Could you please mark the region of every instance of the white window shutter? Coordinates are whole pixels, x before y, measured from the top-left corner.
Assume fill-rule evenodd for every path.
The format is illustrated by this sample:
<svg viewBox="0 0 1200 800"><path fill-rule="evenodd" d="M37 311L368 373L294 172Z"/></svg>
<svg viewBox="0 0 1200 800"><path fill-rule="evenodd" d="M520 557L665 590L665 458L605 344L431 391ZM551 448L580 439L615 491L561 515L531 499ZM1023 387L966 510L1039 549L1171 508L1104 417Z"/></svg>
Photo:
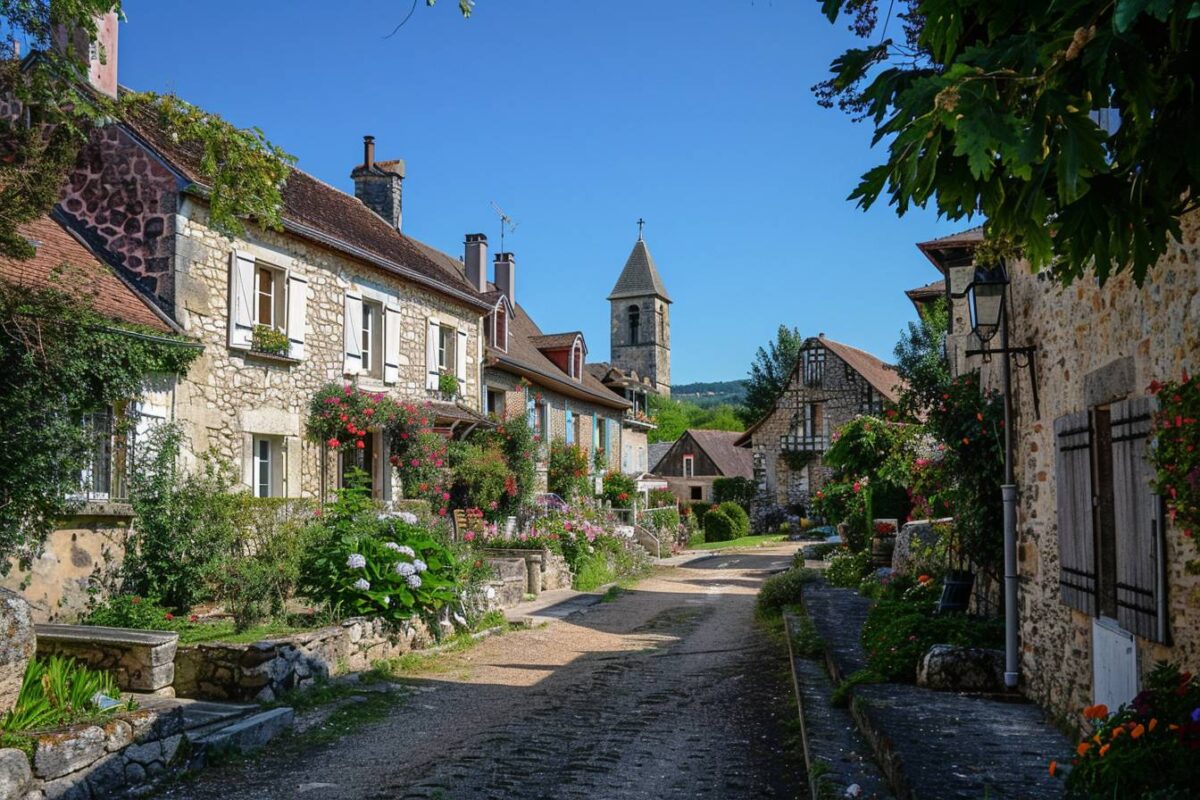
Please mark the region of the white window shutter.
<svg viewBox="0 0 1200 800"><path fill-rule="evenodd" d="M305 359L305 337L307 294L307 280L295 275L289 275L287 281L287 333L289 341L289 356L294 359Z"/></svg>
<svg viewBox="0 0 1200 800"><path fill-rule="evenodd" d="M255 469L256 465L255 438L253 434L247 433L243 435L243 448L242 471L243 484L250 489L252 494L254 493L255 483Z"/></svg>
<svg viewBox="0 0 1200 800"><path fill-rule="evenodd" d="M362 370L362 350L361 346L362 324L362 297L348 292L345 295L344 337L344 373L350 375L356 375Z"/></svg>
<svg viewBox="0 0 1200 800"><path fill-rule="evenodd" d="M254 322L253 312L255 293L255 259L251 254L241 251L233 251L231 257L229 295L229 346L248 349L251 345Z"/></svg>
<svg viewBox="0 0 1200 800"><path fill-rule="evenodd" d="M460 391L465 392L467 377L467 346L468 336L465 330L458 330L456 333L456 349L455 360L456 376L460 384Z"/></svg>
<svg viewBox="0 0 1200 800"><path fill-rule="evenodd" d="M430 317L428 321L427 329L426 366L427 377L426 384L426 389L437 391L439 383L438 350L438 341L440 330L440 323L438 319Z"/></svg>
<svg viewBox="0 0 1200 800"><path fill-rule="evenodd" d="M388 304L385 308L384 318L384 381L388 384L395 384L398 380L400 356L401 328L401 317L400 310Z"/></svg>

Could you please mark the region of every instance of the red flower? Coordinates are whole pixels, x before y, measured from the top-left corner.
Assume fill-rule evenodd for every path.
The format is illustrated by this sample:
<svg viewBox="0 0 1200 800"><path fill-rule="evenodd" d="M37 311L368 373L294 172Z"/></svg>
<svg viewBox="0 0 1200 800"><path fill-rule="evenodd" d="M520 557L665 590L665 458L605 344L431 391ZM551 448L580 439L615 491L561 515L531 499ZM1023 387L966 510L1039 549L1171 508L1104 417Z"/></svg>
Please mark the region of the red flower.
<svg viewBox="0 0 1200 800"><path fill-rule="evenodd" d="M174 619L174 615L170 612L166 612L164 616L164 617L167 621L171 621Z"/></svg>
<svg viewBox="0 0 1200 800"><path fill-rule="evenodd" d="M328 446L335 448L339 447L340 443L337 438L330 438L327 442Z"/></svg>
<svg viewBox="0 0 1200 800"><path fill-rule="evenodd" d="M361 440L360 440L356 442L356 448L359 449L365 449L365 442Z"/></svg>
<svg viewBox="0 0 1200 800"><path fill-rule="evenodd" d="M189 622L194 623L198 623L199 619L198 615L194 614L193 614L189 616Z"/></svg>

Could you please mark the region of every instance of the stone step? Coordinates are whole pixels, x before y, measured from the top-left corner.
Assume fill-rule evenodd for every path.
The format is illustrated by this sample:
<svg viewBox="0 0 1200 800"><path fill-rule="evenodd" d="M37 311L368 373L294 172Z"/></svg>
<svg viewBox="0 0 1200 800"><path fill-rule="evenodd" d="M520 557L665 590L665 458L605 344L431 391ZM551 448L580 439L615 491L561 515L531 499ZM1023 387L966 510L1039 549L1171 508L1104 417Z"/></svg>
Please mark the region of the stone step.
<svg viewBox="0 0 1200 800"><path fill-rule="evenodd" d="M262 708L258 705L215 702L185 698L163 697L149 694L131 693L128 695L138 703L139 708L160 711L167 709L178 708L182 709L184 728L193 739L209 730L226 725L237 719L249 716Z"/></svg>
<svg viewBox="0 0 1200 800"><path fill-rule="evenodd" d="M294 723L294 710L289 707L278 707L240 718L229 724L220 724L192 739L192 746L202 758L205 751L230 749L246 754L260 749L277 736L291 729Z"/></svg>

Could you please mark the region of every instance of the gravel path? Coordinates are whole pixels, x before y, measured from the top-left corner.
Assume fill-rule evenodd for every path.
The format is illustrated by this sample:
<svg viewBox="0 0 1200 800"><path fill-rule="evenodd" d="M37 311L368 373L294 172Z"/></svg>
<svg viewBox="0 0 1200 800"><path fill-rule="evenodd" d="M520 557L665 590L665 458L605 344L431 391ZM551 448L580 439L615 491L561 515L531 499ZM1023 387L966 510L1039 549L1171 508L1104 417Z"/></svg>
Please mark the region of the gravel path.
<svg viewBox="0 0 1200 800"><path fill-rule="evenodd" d="M362 728L332 745L305 748L302 739L268 750L252 761L213 769L164 793L166 797L233 800L269 798L522 798L718 798L722 800L801 797L805 791L798 745L788 741L787 722L795 718L785 655L753 622L754 593L768 573L788 566L794 545L723 555L664 570L614 600L544 627L486 640L470 650L441 660L437 672L412 679L413 695L384 721Z"/></svg>

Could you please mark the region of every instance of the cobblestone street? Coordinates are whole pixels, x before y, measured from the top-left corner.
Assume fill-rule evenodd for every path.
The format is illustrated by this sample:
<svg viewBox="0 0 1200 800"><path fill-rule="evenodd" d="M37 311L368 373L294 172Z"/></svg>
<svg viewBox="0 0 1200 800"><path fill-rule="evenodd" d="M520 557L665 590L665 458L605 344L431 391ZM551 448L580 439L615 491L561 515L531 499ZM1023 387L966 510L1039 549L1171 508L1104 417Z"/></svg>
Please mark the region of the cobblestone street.
<svg viewBox="0 0 1200 800"><path fill-rule="evenodd" d="M798 741L789 722L796 719L785 654L753 621L754 594L767 573L788 565L792 548L780 547L739 555L718 555L681 567L664 569L613 601L543 627L486 640L471 650L441 659L436 672L411 679L412 694L386 720L362 728L330 746L305 746L303 738L268 748L253 760L210 770L164 794L173 798L596 798L796 798L805 793Z"/></svg>

